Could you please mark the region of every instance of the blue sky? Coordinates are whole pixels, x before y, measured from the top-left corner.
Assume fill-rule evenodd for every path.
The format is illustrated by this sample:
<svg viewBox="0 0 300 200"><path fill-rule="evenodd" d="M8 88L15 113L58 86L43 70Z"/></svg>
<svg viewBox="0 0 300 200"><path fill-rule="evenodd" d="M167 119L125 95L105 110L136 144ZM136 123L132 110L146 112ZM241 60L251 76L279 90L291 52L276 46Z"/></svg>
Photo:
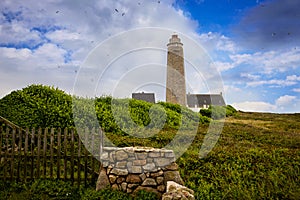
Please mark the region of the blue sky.
<svg viewBox="0 0 300 200"><path fill-rule="evenodd" d="M241 110L248 111L271 112L300 112L300 2L296 0L249 0L245 1L237 0L174 0L118 0L114 1L96 0L85 1L77 0L45 0L39 3L33 0L21 1L3 0L0 6L0 76L1 84L0 93L1 97L16 89L20 89L34 83L57 86L69 93L75 92L74 86L83 74L84 63L96 47L100 48L107 40L113 50L107 50L105 56L111 56L114 50L121 50L124 46L111 42L113 36L123 34L124 38L129 30L153 27L169 30L178 33L183 40L185 51L188 56L190 49L188 38L199 44L208 56L221 77L224 90L224 95L226 102ZM205 68L209 70L210 66L203 61L196 64L202 73L202 78L189 77L193 90L200 93L213 92L205 90L204 86L209 76ZM135 69L133 65L142 64L140 58L145 57L144 62L158 53L149 51L146 56L135 57L130 54L127 59L120 59L126 67L124 73L128 73ZM169 38L163 34L149 40L149 45L155 46L161 49L165 48ZM112 70L105 78L106 84L112 84L122 77ZM166 65L163 53L157 55L157 64ZM90 83L97 85L101 80L97 77L89 77ZM164 94L152 87L162 101ZM150 73L148 78L156 81L155 76ZM151 87L143 87L147 91L151 91ZM197 51L200 59L203 52ZM162 43L156 45L157 40ZM137 38L134 34L131 38Z"/></svg>

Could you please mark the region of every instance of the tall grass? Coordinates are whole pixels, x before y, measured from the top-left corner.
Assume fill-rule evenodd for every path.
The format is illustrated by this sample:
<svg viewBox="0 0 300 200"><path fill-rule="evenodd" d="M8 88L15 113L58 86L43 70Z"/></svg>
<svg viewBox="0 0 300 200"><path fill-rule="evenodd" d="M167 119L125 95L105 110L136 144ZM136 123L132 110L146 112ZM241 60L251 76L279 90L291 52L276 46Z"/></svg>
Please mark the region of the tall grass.
<svg viewBox="0 0 300 200"><path fill-rule="evenodd" d="M300 115L296 114L243 113L239 112L234 116L226 118L222 134L213 150L203 159L199 159L199 150L208 128L208 124L200 124L196 137L189 149L177 160L182 178L187 186L194 190L196 199L299 199L300 195ZM108 134L109 139L118 146L144 146L163 147L169 143L176 134L176 130L170 129L164 129L153 137L142 139L138 139L134 137ZM99 193L93 193L91 189L87 189L88 193L82 193L97 199L101 199L106 192L110 195L110 199L131 198L117 194L110 190L105 190ZM18 189L14 190L6 189L15 195L19 194ZM143 195L139 199L145 199L148 195Z"/></svg>

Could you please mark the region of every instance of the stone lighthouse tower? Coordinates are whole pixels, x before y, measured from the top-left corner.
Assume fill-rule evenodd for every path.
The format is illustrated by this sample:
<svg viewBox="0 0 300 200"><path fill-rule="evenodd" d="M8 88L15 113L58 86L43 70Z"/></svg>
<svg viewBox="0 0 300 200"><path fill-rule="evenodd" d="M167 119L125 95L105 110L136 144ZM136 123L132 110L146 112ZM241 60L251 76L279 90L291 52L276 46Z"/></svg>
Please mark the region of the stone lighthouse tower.
<svg viewBox="0 0 300 200"><path fill-rule="evenodd" d="M184 67L183 46L179 37L175 34L169 39L169 43L167 45L168 49L167 58L167 73L166 94L166 102L174 103L179 104L183 106L187 106L186 94L185 73Z"/></svg>

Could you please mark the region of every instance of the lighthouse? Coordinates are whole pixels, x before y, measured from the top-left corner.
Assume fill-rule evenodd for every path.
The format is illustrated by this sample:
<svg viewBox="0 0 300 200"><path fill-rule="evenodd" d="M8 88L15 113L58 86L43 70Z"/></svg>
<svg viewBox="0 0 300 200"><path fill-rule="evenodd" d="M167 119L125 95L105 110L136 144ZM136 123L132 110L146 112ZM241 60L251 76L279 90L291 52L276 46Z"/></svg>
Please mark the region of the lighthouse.
<svg viewBox="0 0 300 200"><path fill-rule="evenodd" d="M175 34L171 36L167 45L168 49L167 56L167 73L166 94L166 102L178 104L185 106L187 105L186 89L185 76L184 62L183 51L183 45L178 35Z"/></svg>

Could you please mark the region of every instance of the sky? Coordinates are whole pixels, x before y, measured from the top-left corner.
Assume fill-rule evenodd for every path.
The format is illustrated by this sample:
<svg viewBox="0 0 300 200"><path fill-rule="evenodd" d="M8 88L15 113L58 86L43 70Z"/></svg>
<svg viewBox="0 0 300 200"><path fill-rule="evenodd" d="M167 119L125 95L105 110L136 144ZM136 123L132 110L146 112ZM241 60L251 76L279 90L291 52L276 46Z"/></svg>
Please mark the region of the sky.
<svg viewBox="0 0 300 200"><path fill-rule="evenodd" d="M188 91L194 93L222 93L227 103L242 111L289 113L300 112L300 0L249 0L245 1L235 0L120 0L45 0L41 1L29 0L2 0L0 7L0 98L14 90L23 88L31 84L40 84L54 86L74 95L112 95L128 97L134 91L155 92L158 100L164 100L164 91L166 64L166 44L173 33L178 34L184 45L186 74Z"/></svg>

